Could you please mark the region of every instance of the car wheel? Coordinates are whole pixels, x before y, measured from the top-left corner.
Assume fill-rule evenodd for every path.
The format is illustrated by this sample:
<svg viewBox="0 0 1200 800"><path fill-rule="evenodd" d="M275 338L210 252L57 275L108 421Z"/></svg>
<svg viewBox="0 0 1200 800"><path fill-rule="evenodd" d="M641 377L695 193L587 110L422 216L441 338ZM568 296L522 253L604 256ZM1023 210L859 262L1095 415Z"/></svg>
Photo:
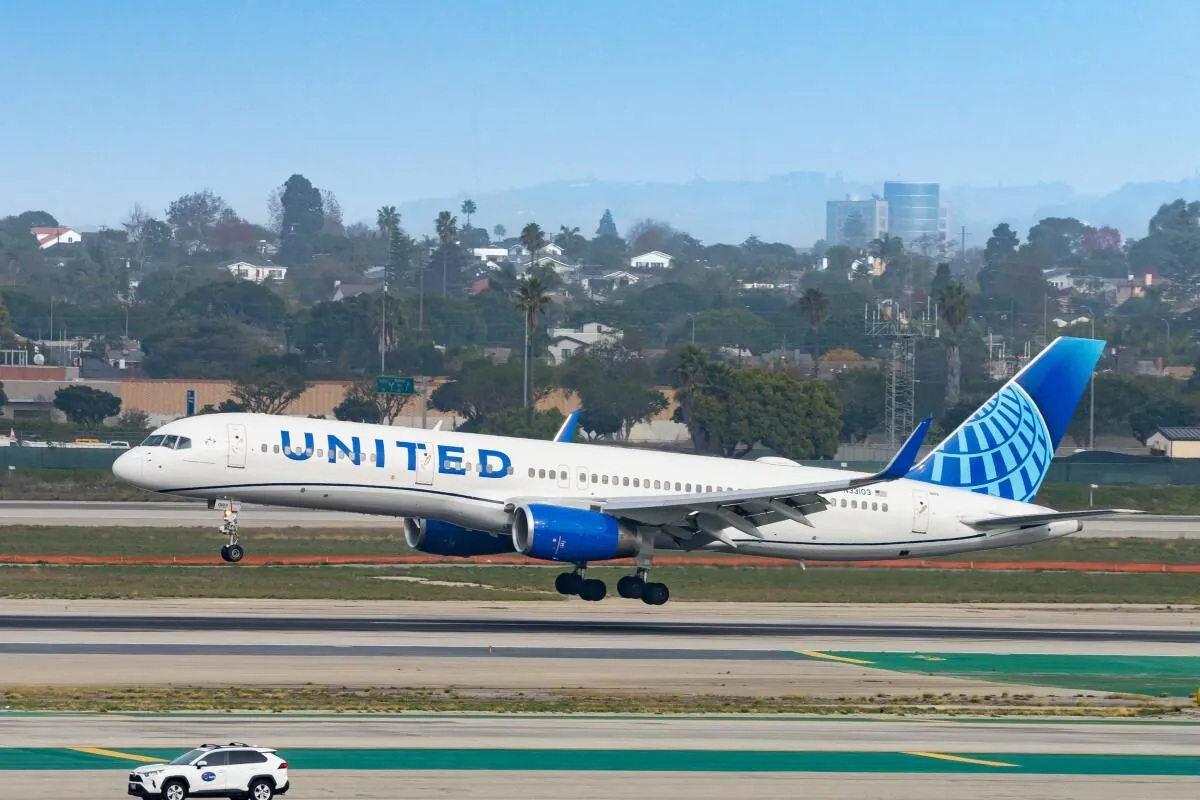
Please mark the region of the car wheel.
<svg viewBox="0 0 1200 800"><path fill-rule="evenodd" d="M165 800L184 800L187 796L187 787L181 780L170 780L162 788L161 797Z"/></svg>
<svg viewBox="0 0 1200 800"><path fill-rule="evenodd" d="M273 785L268 781L264 779L257 779L251 783L249 795L252 800L271 800L275 794Z"/></svg>

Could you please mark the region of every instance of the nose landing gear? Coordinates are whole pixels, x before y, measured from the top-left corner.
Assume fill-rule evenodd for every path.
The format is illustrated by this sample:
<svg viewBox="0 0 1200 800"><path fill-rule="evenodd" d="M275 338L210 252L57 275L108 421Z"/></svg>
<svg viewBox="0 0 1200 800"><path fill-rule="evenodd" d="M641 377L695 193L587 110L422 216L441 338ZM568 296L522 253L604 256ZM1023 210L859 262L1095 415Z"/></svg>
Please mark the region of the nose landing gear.
<svg viewBox="0 0 1200 800"><path fill-rule="evenodd" d="M229 542L220 549L221 557L225 562L236 563L241 561L245 553L244 548L239 544L238 535L238 514L240 510L240 502L233 500L219 501L224 504L222 522L219 529L221 533L229 537Z"/></svg>

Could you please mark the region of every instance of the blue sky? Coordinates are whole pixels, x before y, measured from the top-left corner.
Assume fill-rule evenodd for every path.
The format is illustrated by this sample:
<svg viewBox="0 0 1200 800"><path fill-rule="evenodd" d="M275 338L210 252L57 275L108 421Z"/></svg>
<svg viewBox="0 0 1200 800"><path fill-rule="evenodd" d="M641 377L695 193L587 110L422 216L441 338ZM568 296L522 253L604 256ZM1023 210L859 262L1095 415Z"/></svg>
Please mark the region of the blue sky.
<svg viewBox="0 0 1200 800"><path fill-rule="evenodd" d="M1004 2L923 0L461 0L451 3L369 0L192 0L53 3L7 0L0 9L0 153L0 215L44 207L69 224L117 224L135 200L155 212L184 192L209 186L252 221L265 219L265 195L295 171L336 192L349 220L371 218L378 205L579 178L622 180L755 179L808 169L874 181L894 178L991 185L1063 180L1086 192L1110 191L1127 181L1182 178L1200 167L1200 109L1195 102L1194 32L1200 27L1200 4L1189 0Z"/></svg>

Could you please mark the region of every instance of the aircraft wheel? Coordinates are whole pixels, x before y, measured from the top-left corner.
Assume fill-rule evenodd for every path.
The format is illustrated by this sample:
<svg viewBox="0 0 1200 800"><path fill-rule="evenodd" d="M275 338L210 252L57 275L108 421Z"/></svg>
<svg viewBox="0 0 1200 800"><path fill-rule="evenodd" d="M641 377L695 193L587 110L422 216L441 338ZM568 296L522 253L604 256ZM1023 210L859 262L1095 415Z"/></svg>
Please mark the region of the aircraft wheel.
<svg viewBox="0 0 1200 800"><path fill-rule="evenodd" d="M606 584L602 581L597 579L584 580L579 594L581 598L587 601L596 602L600 601L606 596L607 590Z"/></svg>
<svg viewBox="0 0 1200 800"><path fill-rule="evenodd" d="M582 576L574 572L564 572L557 576L555 582L555 588L560 594L567 595L576 595L580 594L582 585L584 582Z"/></svg>
<svg viewBox="0 0 1200 800"><path fill-rule="evenodd" d="M617 589L619 596L629 599L638 599L642 597L645 590L646 584L639 576L623 576L618 582Z"/></svg>
<svg viewBox="0 0 1200 800"><path fill-rule="evenodd" d="M641 598L646 605L662 605L666 603L669 598L669 589L664 583L647 583Z"/></svg>
<svg viewBox="0 0 1200 800"><path fill-rule="evenodd" d="M236 563L242 560L244 556L244 549L238 544L222 546L221 555L224 560L231 563Z"/></svg>

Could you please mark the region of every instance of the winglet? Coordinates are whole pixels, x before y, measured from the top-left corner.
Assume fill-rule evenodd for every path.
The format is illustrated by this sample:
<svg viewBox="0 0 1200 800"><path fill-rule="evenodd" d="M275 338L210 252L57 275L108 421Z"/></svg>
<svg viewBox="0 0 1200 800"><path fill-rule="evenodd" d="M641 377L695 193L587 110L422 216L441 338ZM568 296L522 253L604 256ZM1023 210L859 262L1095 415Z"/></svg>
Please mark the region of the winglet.
<svg viewBox="0 0 1200 800"><path fill-rule="evenodd" d="M920 422L888 465L876 477L881 480L887 481L899 479L908 473L914 464L927 433L933 421L933 417L927 417Z"/></svg>
<svg viewBox="0 0 1200 800"><path fill-rule="evenodd" d="M579 418L582 412L582 408L570 413L554 437L554 442L569 442L573 441Z"/></svg>

